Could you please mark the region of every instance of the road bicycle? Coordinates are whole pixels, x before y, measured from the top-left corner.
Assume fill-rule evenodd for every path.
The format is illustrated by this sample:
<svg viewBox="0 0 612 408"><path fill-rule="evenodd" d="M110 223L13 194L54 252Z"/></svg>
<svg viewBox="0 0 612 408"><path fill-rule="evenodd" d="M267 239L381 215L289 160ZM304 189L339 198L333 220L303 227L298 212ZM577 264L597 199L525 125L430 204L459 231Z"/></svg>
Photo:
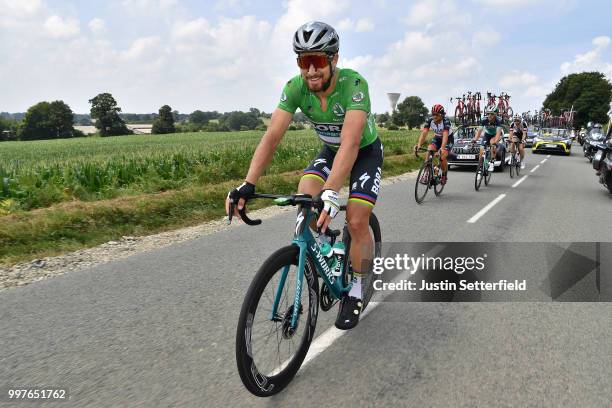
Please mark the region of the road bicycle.
<svg viewBox="0 0 612 408"><path fill-rule="evenodd" d="M450 98L451 104L454 98L457 102L455 109L455 123L463 126L467 126L467 112L465 104L465 95L462 97Z"/></svg>
<svg viewBox="0 0 612 408"><path fill-rule="evenodd" d="M510 178L514 178L514 173L518 177L520 173L521 165L520 152L519 147L522 142L518 142L513 140L511 143L513 146L514 154L511 153L510 161L509 165L510 169L509 174L510 172Z"/></svg>
<svg viewBox="0 0 612 408"><path fill-rule="evenodd" d="M479 161L476 171L475 178L475 190L478 191L481 185L483 178L485 182L485 186L489 184L493 171L489 171L489 164L493 159L491 156L492 152L491 147L488 143L484 147L484 154L480 154Z"/></svg>
<svg viewBox="0 0 612 408"><path fill-rule="evenodd" d="M434 150L429 148L421 148L414 151L418 158L418 151L427 151L427 156L420 169L415 182L415 199L418 204L422 204L429 189L433 188L435 196L440 196L443 190L445 185L441 183L442 170L440 154Z"/></svg>
<svg viewBox="0 0 612 408"><path fill-rule="evenodd" d="M279 392L289 384L299 369L307 353L314 336L319 307L324 311L329 311L351 288L350 236L346 222L342 231L328 229L325 234L330 243L315 236L310 227L311 221L318 217L323 208L322 200L303 193L286 196L266 194L254 194L249 200L260 198L274 199L277 206L298 206L294 237L290 244L279 249L268 257L254 277L245 296L240 313L236 334L236 359L239 375L246 389L256 396L270 396ZM369 220L370 232L374 242L374 257L381 257L381 233L377 217L372 213ZM372 272L363 277L363 311L367 306L373 294ZM248 218L244 208L238 212L246 225L260 225L261 221ZM231 223L234 207L232 203L228 219ZM320 290L317 274L323 282ZM340 211L347 211L344 204Z"/></svg>

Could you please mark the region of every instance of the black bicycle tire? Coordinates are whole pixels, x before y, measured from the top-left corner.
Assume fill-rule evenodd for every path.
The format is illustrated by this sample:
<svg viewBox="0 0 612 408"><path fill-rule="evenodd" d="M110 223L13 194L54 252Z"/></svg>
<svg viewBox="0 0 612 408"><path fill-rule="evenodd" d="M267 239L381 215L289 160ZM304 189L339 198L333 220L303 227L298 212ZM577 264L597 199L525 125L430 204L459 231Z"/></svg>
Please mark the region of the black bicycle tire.
<svg viewBox="0 0 612 408"><path fill-rule="evenodd" d="M297 260L300 248L292 244L279 249L270 256L262 265L253 279L244 299L239 316L236 334L236 363L241 380L248 391L257 396L265 397L273 395L279 392L289 384L299 369L307 353L314 336L318 311L318 280L317 273L308 256L305 265L305 279L306 283L301 290L308 290L309 298L308 316L306 322L302 322L306 331L298 350L291 361L282 371L271 377L259 373L255 364L251 348L250 330L247 326L250 318L251 323L257 309L258 304L264 290L274 274L280 271L282 267L288 264L297 265Z"/></svg>
<svg viewBox="0 0 612 408"><path fill-rule="evenodd" d="M428 168L430 182L433 175L433 170L431 164L431 162L428 158L423 164L420 169L416 179L415 186L415 200L418 204L422 204L424 200L431 185L429 182L427 185L420 183L421 177L425 168ZM425 188L425 192L419 200L418 191L419 185L423 185Z"/></svg>

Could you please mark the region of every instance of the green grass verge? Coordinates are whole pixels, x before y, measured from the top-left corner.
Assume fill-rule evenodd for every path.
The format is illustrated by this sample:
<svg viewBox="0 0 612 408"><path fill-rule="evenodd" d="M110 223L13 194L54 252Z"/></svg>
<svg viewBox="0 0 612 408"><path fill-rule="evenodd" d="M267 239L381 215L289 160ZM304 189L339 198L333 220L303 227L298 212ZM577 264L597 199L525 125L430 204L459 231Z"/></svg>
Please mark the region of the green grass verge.
<svg viewBox="0 0 612 408"><path fill-rule="evenodd" d="M62 203L51 207L0 217L0 263L7 265L93 246L128 235L146 235L196 224L224 216L224 200L228 190L236 186L242 180L232 180L223 183L201 187L191 186L178 190L161 193L140 195L93 202L78 202ZM269 175L262 177L258 184L258 191L285 194L294 193L302 171L294 171L276 175ZM384 158L383 177L393 176L417 168L420 162L410 155L395 155ZM257 200L248 208L253 209L271 205L271 201Z"/></svg>

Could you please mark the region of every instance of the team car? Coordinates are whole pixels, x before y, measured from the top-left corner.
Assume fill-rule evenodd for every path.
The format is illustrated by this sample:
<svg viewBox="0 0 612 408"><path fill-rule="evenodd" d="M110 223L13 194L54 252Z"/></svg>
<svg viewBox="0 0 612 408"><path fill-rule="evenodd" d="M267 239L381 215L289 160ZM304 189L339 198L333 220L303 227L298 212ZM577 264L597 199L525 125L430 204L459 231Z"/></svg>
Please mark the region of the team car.
<svg viewBox="0 0 612 408"><path fill-rule="evenodd" d="M479 158L479 152L485 138L480 138L478 142L473 146L471 142L479 126L474 127L466 126L460 126L454 130L454 145L448 157L449 170L453 166L474 166L478 164ZM502 172L510 157L506 157L506 151L505 134L502 132L502 136L497 145L495 166Z"/></svg>
<svg viewBox="0 0 612 408"><path fill-rule="evenodd" d="M528 129L527 135L525 139L525 147L532 147L533 145L534 139L538 137L540 133L540 129L536 127Z"/></svg>
<svg viewBox="0 0 612 408"><path fill-rule="evenodd" d="M549 153L561 153L569 156L571 153L571 149L572 141L570 135L566 129L556 128L546 128L541 130L540 135L533 140L532 153L548 152Z"/></svg>

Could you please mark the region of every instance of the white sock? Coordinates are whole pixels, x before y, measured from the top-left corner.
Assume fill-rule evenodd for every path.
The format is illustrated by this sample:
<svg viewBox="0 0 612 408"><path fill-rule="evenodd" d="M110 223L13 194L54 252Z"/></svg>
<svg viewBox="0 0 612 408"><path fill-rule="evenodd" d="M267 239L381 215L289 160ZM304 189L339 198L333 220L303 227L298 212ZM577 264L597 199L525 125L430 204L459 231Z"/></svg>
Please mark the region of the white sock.
<svg viewBox="0 0 612 408"><path fill-rule="evenodd" d="M362 279L361 277L354 276L352 280L352 286L349 292L349 297L354 297L360 299L362 298L362 287L361 283Z"/></svg>

